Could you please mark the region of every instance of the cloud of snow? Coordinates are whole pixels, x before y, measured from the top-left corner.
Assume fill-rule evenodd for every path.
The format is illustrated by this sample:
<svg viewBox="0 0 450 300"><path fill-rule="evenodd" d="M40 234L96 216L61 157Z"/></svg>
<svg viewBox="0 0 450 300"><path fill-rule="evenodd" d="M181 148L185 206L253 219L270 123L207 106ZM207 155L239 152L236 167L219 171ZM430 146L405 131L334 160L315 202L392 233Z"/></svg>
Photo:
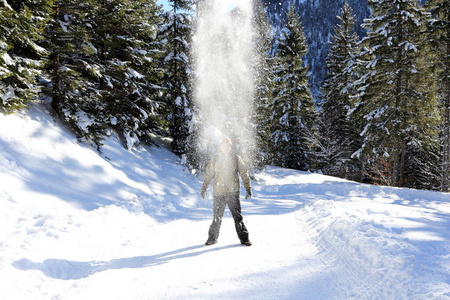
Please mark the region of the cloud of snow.
<svg viewBox="0 0 450 300"><path fill-rule="evenodd" d="M242 156L252 146L253 136L249 121L252 110L254 90L253 65L255 55L252 43L254 32L252 25L252 1L234 0L208 0L199 5L197 26L193 40L193 54L195 69L195 99L199 108L199 118L203 121L202 138L208 140L207 144L219 142L224 136L228 136L240 147Z"/></svg>

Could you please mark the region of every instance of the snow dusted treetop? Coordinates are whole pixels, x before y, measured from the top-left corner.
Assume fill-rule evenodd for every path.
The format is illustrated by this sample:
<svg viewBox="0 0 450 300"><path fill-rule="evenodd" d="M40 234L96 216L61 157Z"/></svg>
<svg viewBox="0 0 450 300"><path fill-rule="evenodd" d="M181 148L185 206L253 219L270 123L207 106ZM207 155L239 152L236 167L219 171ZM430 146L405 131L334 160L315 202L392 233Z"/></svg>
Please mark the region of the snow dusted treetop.
<svg viewBox="0 0 450 300"><path fill-rule="evenodd" d="M180 12L181 11L185 11L186 13L190 11L191 11L193 3L196 1L194 0L168 0L169 4L172 8L172 10L175 14Z"/></svg>

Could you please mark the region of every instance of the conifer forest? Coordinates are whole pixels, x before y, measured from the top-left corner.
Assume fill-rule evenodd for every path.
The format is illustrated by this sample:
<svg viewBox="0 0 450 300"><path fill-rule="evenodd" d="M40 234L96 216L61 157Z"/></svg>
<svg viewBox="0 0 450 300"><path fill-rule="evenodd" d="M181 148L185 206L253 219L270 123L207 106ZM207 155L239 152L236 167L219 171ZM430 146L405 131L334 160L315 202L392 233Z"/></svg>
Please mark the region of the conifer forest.
<svg viewBox="0 0 450 300"><path fill-rule="evenodd" d="M257 55L253 62L254 91L252 115L248 116L254 132L255 144L248 159L254 169L270 165L315 172L366 183L450 192L450 0L366 0L358 1L330 0L254 1L253 24L256 33L252 42ZM154 145L157 138L170 138L172 150L190 170L202 170L209 154L197 148L202 120L198 113L193 84L196 75L192 55L192 44L199 8L209 0L168 0L171 9L166 11L154 0L0 0L0 113L12 114L35 102L46 106L52 115L75 133L79 141L94 146L101 153L103 139L112 134L118 135L126 148L130 150L137 144Z"/></svg>

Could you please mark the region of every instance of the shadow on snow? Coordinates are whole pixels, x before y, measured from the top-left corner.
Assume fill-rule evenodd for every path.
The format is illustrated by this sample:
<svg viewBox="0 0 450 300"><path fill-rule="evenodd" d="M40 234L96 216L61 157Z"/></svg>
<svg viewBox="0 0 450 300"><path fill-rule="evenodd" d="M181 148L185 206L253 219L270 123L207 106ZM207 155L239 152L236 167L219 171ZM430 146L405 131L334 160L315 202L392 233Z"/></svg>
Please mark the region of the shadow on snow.
<svg viewBox="0 0 450 300"><path fill-rule="evenodd" d="M65 280L75 280L82 279L97 273L110 270L147 268L167 263L175 260L199 256L210 252L214 252L244 246L236 244L218 247L212 246L199 245L187 247L155 255L147 256L141 256L126 258L116 259L108 261L101 261L81 262L59 259L47 259L40 263L33 262L28 259L23 258L12 263L15 268L21 270L37 270L42 272L45 276L56 279Z"/></svg>

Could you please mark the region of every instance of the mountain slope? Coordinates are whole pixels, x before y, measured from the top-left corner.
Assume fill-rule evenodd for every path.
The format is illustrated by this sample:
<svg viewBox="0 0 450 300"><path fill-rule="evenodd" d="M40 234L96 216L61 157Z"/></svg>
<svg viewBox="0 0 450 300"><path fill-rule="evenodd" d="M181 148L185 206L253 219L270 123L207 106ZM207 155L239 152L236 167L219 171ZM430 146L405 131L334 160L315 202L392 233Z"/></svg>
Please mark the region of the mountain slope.
<svg viewBox="0 0 450 300"><path fill-rule="evenodd" d="M126 151L114 136L107 140L102 155L82 144L78 144L72 135L52 120L41 106L35 104L29 112L6 116L0 114L0 163L0 261L1 299L227 299L235 298L272 299L450 299L450 194L365 185L321 175L271 167L256 176L253 200L242 202L243 212L253 245L246 247L239 245L231 216L226 212L218 245L204 247L211 218L211 199L199 198L200 180L180 167L177 157L164 148L139 148L132 152Z"/></svg>

